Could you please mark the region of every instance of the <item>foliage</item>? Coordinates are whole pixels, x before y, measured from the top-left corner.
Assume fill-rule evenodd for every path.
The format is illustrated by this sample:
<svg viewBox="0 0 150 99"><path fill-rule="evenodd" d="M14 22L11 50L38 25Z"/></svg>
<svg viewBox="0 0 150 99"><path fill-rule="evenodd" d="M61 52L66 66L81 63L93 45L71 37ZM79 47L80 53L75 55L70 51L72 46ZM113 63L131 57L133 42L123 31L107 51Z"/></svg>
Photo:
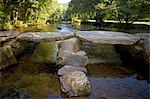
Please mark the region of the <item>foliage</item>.
<svg viewBox="0 0 150 99"><path fill-rule="evenodd" d="M149 13L149 9L150 3L148 0L113 0L111 6L109 7L111 7L110 11L111 9L111 14L110 14L112 17L113 18L116 20L120 21L120 22L124 21L123 22L125 21L127 23L132 23L137 20L142 19L146 17L148 17Z"/></svg>
<svg viewBox="0 0 150 99"><path fill-rule="evenodd" d="M14 23L12 24L17 23L14 21L18 21L17 24L23 24L19 22L27 23L31 23L30 24L37 22L39 21L37 20L44 20L46 24L46 21L55 21L55 22L60 20L62 15L63 9L62 9L60 4L56 1L58 0L0 0L0 23L10 22Z"/></svg>
<svg viewBox="0 0 150 99"><path fill-rule="evenodd" d="M77 19L79 19L83 21L88 21L86 20L92 19L96 20L98 22L103 22L104 19L110 19L117 20L121 22L132 23L137 20L142 19L148 17L150 17L148 13L149 13L149 9L150 3L148 0L72 0L69 5L69 7L67 11L67 15L68 19L72 20Z"/></svg>

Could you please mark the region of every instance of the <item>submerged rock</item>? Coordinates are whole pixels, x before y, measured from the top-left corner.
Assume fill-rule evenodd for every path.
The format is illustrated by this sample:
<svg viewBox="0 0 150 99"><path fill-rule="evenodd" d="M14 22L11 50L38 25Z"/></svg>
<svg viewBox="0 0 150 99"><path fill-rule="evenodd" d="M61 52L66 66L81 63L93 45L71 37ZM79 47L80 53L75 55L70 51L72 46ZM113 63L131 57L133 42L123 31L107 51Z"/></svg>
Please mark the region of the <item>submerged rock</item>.
<svg viewBox="0 0 150 99"><path fill-rule="evenodd" d="M65 66L59 69L57 74L61 76L66 74L67 73L74 71L81 71L85 73L87 73L87 69L83 67L77 67L66 65Z"/></svg>
<svg viewBox="0 0 150 99"><path fill-rule="evenodd" d="M76 53L68 51L69 50L61 50L59 51L58 60L59 64L64 65L68 65L81 67L85 67L86 66L88 61L88 57L86 56L84 55L86 55L85 52L82 52L80 51Z"/></svg>
<svg viewBox="0 0 150 99"><path fill-rule="evenodd" d="M66 73L64 76L60 77L61 86L62 92L66 94L66 95L70 97L75 96L82 96L89 95L91 90L90 82L89 82L87 77L86 76L84 72L78 71L74 71L72 72Z"/></svg>
<svg viewBox="0 0 150 99"><path fill-rule="evenodd" d="M57 58L55 57L57 57L58 47L57 42L42 42L38 45L37 46L37 47L34 52L32 58L33 62L40 63L56 63L57 62Z"/></svg>
<svg viewBox="0 0 150 99"><path fill-rule="evenodd" d="M11 65L13 65L17 63L16 57L15 56L12 50L11 46L4 46L6 47L1 47L0 50L0 70L1 70Z"/></svg>
<svg viewBox="0 0 150 99"><path fill-rule="evenodd" d="M140 38L130 34L118 32L102 31L78 31L76 34L76 36L80 38L80 39L85 41L89 41L93 43L108 44L117 44L128 45L132 45L136 43L136 42L140 40Z"/></svg>
<svg viewBox="0 0 150 99"><path fill-rule="evenodd" d="M115 47L114 45L104 44L94 44L90 42L83 42L83 46L82 49L83 47L82 51L83 49L86 53L89 59L88 62L88 64L121 64L121 62L120 55L116 52Z"/></svg>

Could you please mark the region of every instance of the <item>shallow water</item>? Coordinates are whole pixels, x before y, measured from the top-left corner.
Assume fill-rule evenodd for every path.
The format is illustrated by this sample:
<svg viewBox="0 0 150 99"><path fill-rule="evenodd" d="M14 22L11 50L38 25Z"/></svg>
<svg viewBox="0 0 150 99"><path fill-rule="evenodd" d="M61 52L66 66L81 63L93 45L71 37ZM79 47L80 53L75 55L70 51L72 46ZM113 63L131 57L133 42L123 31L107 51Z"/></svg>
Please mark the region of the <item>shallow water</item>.
<svg viewBox="0 0 150 99"><path fill-rule="evenodd" d="M150 85L144 80L140 80L142 81L136 79L136 75L134 76L126 77L122 78L114 77L115 78L109 77L89 77L89 79L91 83L92 88L92 92L90 96L89 95L89 99L98 99L102 98L107 99L149 99L149 97L150 93L148 87L149 89Z"/></svg>
<svg viewBox="0 0 150 99"><path fill-rule="evenodd" d="M90 80L92 88L92 91L90 95L86 97L77 97L73 99L149 99L150 91L149 92L150 85L145 78L141 80L137 79L140 75L140 78L144 78L143 76L136 66L128 65L123 64L121 58L120 59L120 54L115 51L115 47L111 45L99 44L98 45L89 43L90 42L85 42L83 43L83 47L82 49L86 51L87 55L89 58L89 63L86 67L88 71L88 79ZM0 79L1 82L0 87L1 91L0 89L1 96L0 94L0 99L6 99L10 98L15 99L13 98L29 97L26 99L33 99L31 98L40 99L63 99L63 96L61 96L60 84L59 83L58 78L56 74L57 70L54 69L56 65L55 64L43 63L38 63L33 61L33 56L36 56L36 53L32 51L28 52L30 53L24 55L23 57L19 58L19 62L18 65L12 67L5 70L5 71L1 72ZM25 30L17 30L22 32L29 31L49 31L53 32L57 31L64 32L70 32L73 30L71 25L65 24L57 25L59 24L52 24L45 27L40 28L42 29L37 29L37 27L32 27ZM90 29L87 25L86 27L80 27L80 29L89 30L94 29L94 27L90 25ZM44 49L47 50L49 49Z"/></svg>

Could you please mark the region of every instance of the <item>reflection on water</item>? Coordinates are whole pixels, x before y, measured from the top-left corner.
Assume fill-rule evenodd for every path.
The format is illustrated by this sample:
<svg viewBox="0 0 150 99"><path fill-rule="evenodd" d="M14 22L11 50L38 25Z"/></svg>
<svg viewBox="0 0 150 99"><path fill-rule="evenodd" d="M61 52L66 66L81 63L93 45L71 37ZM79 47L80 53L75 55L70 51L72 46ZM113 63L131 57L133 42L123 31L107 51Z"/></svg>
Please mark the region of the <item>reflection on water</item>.
<svg viewBox="0 0 150 99"><path fill-rule="evenodd" d="M100 98L105 99L149 99L149 97L150 93L148 87L149 89L150 85L145 81L140 81L136 79L136 76L130 76L132 77L119 78L115 77L117 78L105 77L107 78L99 77L89 77L90 83L91 81L92 88L92 92L90 96L89 95L89 99L102 99Z"/></svg>
<svg viewBox="0 0 150 99"><path fill-rule="evenodd" d="M52 24L36 27L38 26L29 26L26 28L16 28L15 31L24 32L72 32L72 30L71 25L67 24L68 23L63 24L59 24L55 23L56 24Z"/></svg>

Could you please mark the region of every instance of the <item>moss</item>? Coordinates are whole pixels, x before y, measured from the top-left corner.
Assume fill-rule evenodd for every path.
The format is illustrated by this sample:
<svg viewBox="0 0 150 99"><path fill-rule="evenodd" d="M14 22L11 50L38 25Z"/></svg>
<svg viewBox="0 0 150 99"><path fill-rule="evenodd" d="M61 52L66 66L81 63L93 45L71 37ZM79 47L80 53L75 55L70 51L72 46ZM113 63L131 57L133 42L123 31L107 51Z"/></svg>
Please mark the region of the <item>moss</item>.
<svg viewBox="0 0 150 99"><path fill-rule="evenodd" d="M32 57L33 62L40 63L44 63L44 62L48 63L52 63L56 62L57 47L57 43L55 42L41 42L37 47L37 48L34 53Z"/></svg>
<svg viewBox="0 0 150 99"><path fill-rule="evenodd" d="M88 83L85 85L85 89L84 89L86 94L90 94L91 88L90 83Z"/></svg>

